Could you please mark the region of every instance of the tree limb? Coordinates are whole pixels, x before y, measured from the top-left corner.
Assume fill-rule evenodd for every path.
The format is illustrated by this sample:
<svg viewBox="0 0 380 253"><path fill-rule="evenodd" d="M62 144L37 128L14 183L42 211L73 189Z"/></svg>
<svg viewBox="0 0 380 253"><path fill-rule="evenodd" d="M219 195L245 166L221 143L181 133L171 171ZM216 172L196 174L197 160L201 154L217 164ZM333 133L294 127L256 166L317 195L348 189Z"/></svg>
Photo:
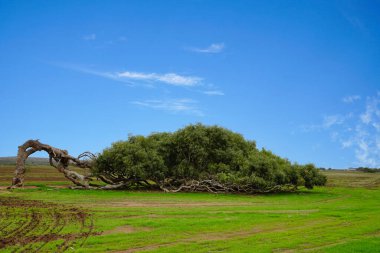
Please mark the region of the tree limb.
<svg viewBox="0 0 380 253"><path fill-rule="evenodd" d="M24 185L25 163L26 160L29 156L37 151L46 151L49 155L49 161L50 165L56 168L59 172L63 173L65 177L74 183L74 184L83 188L91 188L89 184L89 177L73 171L68 168L69 164L72 164L78 167L83 168L91 168L92 165L91 162L96 156L89 152L81 153L77 158L69 155L67 150L62 150L43 143L39 142L39 140L27 140L24 144L19 146L18 149L15 172L15 175L12 181L12 185L8 188L12 189L13 188L21 187ZM81 159L83 158L88 158L82 161Z"/></svg>

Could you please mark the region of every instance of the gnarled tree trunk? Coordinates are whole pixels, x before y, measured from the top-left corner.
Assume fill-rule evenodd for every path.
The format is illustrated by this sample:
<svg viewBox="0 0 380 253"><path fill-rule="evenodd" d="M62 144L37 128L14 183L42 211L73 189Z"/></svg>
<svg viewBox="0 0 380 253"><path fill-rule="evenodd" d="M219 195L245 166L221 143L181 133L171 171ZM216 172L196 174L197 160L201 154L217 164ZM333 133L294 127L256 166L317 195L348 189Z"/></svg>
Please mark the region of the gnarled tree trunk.
<svg viewBox="0 0 380 253"><path fill-rule="evenodd" d="M91 162L96 156L89 152L84 152L76 158L69 155L67 150L62 150L43 143L39 142L39 140L28 140L22 145L18 147L18 151L16 163L15 176L12 181L12 185L7 188L15 188L23 186L24 182L25 166L25 162L28 157L32 154L38 151L46 151L49 155L49 161L52 166L56 168L59 172L63 173L65 177L71 181L76 185L82 188L87 188L85 189L93 188L89 182L91 179L90 177L82 175L68 168L69 164L72 164L78 167L83 168L91 168L92 165Z"/></svg>

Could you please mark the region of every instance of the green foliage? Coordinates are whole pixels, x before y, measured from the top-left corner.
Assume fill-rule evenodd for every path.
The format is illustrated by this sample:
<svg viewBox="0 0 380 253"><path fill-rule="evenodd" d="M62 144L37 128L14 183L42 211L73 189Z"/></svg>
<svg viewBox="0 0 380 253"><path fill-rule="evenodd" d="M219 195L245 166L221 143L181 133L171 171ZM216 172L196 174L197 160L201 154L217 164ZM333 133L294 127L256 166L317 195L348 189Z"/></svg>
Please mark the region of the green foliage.
<svg viewBox="0 0 380 253"><path fill-rule="evenodd" d="M141 179L162 180L167 170L162 155L160 155L160 138L155 138L155 136L151 136L148 138L141 136L132 136L125 142L117 142L113 144L111 148L107 149L100 155L96 161L95 174L100 175L104 175L115 181L127 179Z"/></svg>
<svg viewBox="0 0 380 253"><path fill-rule="evenodd" d="M98 175L106 178L114 183L129 181L138 182L154 182L157 186L173 188L186 184L192 180L212 180L232 191L256 192L263 191L279 190L282 186L286 189L295 188L301 185L311 189L315 185L322 185L326 184L326 178L318 172L314 165L308 164L304 166L292 163L264 149L258 151L255 142L245 140L242 135L218 126L205 126L201 124L188 126L173 133L155 133L148 136L130 136L127 141L120 141L113 144L98 157L94 171Z"/></svg>
<svg viewBox="0 0 380 253"><path fill-rule="evenodd" d="M314 165L310 164L306 164L306 165L301 167L300 169L300 173L304 182L305 187L312 189L314 185L325 185L326 181L327 181L326 177L321 174L319 174L317 169L316 169Z"/></svg>

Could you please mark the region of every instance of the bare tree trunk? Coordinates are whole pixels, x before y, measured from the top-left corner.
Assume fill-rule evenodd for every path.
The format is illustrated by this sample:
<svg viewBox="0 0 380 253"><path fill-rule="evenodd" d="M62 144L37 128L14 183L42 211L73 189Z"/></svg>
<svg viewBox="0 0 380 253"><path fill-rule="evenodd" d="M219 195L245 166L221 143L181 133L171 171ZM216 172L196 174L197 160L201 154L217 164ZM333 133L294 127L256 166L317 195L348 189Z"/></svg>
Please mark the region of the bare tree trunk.
<svg viewBox="0 0 380 253"><path fill-rule="evenodd" d="M40 143L39 140L28 140L22 145L18 147L18 151L16 163L15 176L12 181L12 185L7 188L15 188L20 187L24 185L25 163L26 159L32 154L38 151L46 151L49 155L49 161L52 166L56 168L59 172L63 173L65 177L71 181L76 185L82 188L87 188L85 189L95 188L89 185L90 177L82 175L68 168L69 164L72 164L78 167L83 168L91 168L91 160L96 157L92 153L88 152L83 153L76 158L69 155L67 150L63 150L53 147L49 145Z"/></svg>

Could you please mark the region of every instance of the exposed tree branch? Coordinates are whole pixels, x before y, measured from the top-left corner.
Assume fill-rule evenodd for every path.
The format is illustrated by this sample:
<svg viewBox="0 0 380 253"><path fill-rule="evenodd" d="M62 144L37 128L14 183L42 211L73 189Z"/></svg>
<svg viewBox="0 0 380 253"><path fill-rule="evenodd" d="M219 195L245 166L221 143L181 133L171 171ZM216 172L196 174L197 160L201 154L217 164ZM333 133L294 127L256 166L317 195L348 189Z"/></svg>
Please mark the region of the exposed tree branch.
<svg viewBox="0 0 380 253"><path fill-rule="evenodd" d="M67 150L62 150L43 143L39 142L39 140L28 140L22 145L18 147L18 151L16 163L15 176L12 181L12 185L8 188L14 188L24 186L25 162L29 156L37 151L46 151L49 155L49 161L50 165L56 168L59 172L63 173L65 177L74 183L74 184L83 188L94 188L89 185L90 178L81 174L71 170L68 167L70 163L78 167L83 168L91 168L92 164L91 163L96 156L89 152L85 152L78 156L77 158L69 155Z"/></svg>

